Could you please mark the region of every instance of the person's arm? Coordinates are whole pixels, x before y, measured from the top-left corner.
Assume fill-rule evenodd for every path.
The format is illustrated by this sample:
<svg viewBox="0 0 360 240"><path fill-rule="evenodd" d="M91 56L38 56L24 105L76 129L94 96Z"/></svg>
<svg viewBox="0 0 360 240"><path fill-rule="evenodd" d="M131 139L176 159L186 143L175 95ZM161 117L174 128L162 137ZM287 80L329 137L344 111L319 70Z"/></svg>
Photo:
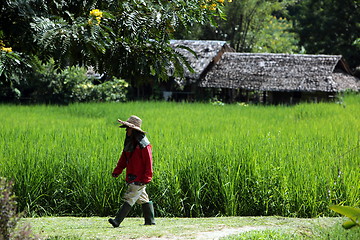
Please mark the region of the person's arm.
<svg viewBox="0 0 360 240"><path fill-rule="evenodd" d="M152 179L153 174L152 161L152 149L151 145L149 145L147 146L141 150L142 152L143 163L145 164L145 172L143 178L142 180L141 178L141 182L146 184L150 182Z"/></svg>
<svg viewBox="0 0 360 240"><path fill-rule="evenodd" d="M117 177L122 173L123 169L127 168L126 167L126 158L125 154L127 154L123 151L118 161L117 165L113 171L112 176L116 178Z"/></svg>

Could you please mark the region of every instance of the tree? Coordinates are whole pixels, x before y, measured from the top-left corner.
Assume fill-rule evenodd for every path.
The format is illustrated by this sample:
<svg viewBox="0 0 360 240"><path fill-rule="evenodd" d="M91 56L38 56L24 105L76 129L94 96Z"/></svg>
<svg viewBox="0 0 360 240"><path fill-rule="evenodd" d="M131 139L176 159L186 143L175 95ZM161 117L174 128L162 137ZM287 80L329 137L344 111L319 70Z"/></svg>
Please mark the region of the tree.
<svg viewBox="0 0 360 240"><path fill-rule="evenodd" d="M202 27L195 28L194 35L189 35L185 33L185 36L189 36L200 39L211 39L228 41L232 47L234 47L237 52L250 52L259 48L263 39L272 34L263 30L266 26L270 27L269 22L275 13L281 17L286 13L287 7L292 5L296 2L293 0L280 1L276 0L243 0L241 1L234 1L225 5L224 12L227 19L217 18L216 25L212 25L208 24ZM282 39L289 37L291 42L294 43L294 36L286 35L282 35ZM275 42L274 48L276 44L283 45L283 41L279 42Z"/></svg>
<svg viewBox="0 0 360 240"><path fill-rule="evenodd" d="M265 23L263 29L260 30L256 38L257 39L252 48L252 52L283 53L299 53L298 39L298 35L291 31L293 30L292 22L282 17L278 18L275 16L271 16Z"/></svg>
<svg viewBox="0 0 360 240"><path fill-rule="evenodd" d="M296 21L296 30L300 36L300 45L303 45L307 53L318 54L339 54L343 55L353 69L360 64L360 50L353 44L360 35L360 2L357 0L343 0L345 1L327 0L320 1L314 0L303 0L293 9L291 13Z"/></svg>
<svg viewBox="0 0 360 240"><path fill-rule="evenodd" d="M75 65L86 66L92 65L98 70L123 78L135 80L139 84L152 78L157 79L166 79L168 67L171 63L175 68L177 74L181 74L184 59L175 52L169 45L169 41L175 28L181 25L185 30L189 28L194 21L202 24L211 20L213 16L221 14L222 0L178 0L174 1L160 0L139 0L121 1L111 0L99 1L95 0L81 1L73 0L69 1L51 0L15 0L2 3L1 10L3 20L0 24L0 30L3 34L2 38L10 44L16 51L35 55L44 61L54 58L57 64L62 68Z"/></svg>
<svg viewBox="0 0 360 240"><path fill-rule="evenodd" d="M123 3L112 12L114 17L111 26L114 31L116 38L100 62L99 68L114 74L118 73L123 77L130 79L138 85L156 79L166 80L168 77L168 71L170 67L174 68L174 74L178 76L182 75L184 63L187 66L185 58L179 56L169 44L169 40L173 38L173 34L176 28L180 27L188 31L194 23L204 24L212 20L212 16L220 16L222 13L223 0L206 0L201 1L195 0L190 1L186 0L179 0L175 1L139 1L130 1Z"/></svg>

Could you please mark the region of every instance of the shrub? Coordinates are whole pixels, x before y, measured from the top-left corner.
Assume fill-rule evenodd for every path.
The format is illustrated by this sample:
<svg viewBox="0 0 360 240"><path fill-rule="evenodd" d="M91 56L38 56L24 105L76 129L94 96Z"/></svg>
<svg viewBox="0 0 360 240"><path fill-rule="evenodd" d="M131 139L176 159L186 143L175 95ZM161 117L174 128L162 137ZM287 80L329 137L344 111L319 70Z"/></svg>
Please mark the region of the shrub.
<svg viewBox="0 0 360 240"><path fill-rule="evenodd" d="M14 196L12 192L12 183L8 182L1 178L0 181L0 233L1 239L9 239L10 235L10 230L14 228L18 219L16 215L16 202L14 198Z"/></svg>
<svg viewBox="0 0 360 240"><path fill-rule="evenodd" d="M124 80L114 77L113 79L97 85L93 84L92 81L88 80L75 86L73 90L73 97L76 101L81 102L98 101L105 102L113 101L117 102L121 101L122 102L126 101L126 98L128 83Z"/></svg>
<svg viewBox="0 0 360 240"><path fill-rule="evenodd" d="M60 103L65 104L73 102L76 100L73 95L73 91L77 85L86 82L88 79L86 75L86 69L81 67L69 67L62 70L56 67L55 61L52 58L49 62L39 65L34 77L28 81L28 87L29 97L35 102Z"/></svg>
<svg viewBox="0 0 360 240"><path fill-rule="evenodd" d="M0 240L15 239L37 239L33 236L30 225L25 225L16 231L14 230L20 218L19 214L16 213L16 204L15 197L12 190L13 186L13 183L2 178L0 178Z"/></svg>
<svg viewBox="0 0 360 240"><path fill-rule="evenodd" d="M57 68L55 62L52 58L49 62L42 64L38 64L36 72L27 82L27 86L22 88L22 92L26 93L30 100L37 103L41 102L50 103L67 104L75 102L102 101L126 101L126 89L128 85L124 80L115 78L111 80L96 85L93 83L93 79L87 76L87 69L84 67L73 66L62 69Z"/></svg>

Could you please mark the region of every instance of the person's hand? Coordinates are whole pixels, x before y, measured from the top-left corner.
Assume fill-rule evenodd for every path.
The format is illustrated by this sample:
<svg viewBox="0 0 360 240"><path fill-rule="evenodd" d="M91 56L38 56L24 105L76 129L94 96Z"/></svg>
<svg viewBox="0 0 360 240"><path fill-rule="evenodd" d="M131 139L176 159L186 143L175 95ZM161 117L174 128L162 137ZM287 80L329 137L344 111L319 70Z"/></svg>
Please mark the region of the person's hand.
<svg viewBox="0 0 360 240"><path fill-rule="evenodd" d="M112 177L117 178L119 175L120 174L112 173Z"/></svg>

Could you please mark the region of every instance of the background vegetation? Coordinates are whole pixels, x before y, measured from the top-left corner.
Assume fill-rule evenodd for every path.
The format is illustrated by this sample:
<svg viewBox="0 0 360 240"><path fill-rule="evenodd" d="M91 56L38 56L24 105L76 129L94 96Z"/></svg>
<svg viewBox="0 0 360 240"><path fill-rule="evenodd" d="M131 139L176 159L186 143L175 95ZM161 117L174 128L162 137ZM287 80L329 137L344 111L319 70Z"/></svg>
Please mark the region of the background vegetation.
<svg viewBox="0 0 360 240"><path fill-rule="evenodd" d="M226 19L216 19L216 25L205 24L203 25L198 25L190 31L176 32L175 34L176 38L210 39L224 40L229 42L231 46L239 52L257 52L290 53L329 54L338 54L343 55L353 69L360 65L360 47L359 43L360 31L360 27L358 23L360 22L359 1L355 0L338 1L326 0L322 1L312 0L293 1L295 0L239 0L226 5L224 11L226 15Z"/></svg>
<svg viewBox="0 0 360 240"><path fill-rule="evenodd" d="M113 97L83 96L71 97L73 90L63 84L68 81L63 76L51 81L44 80L45 75L40 65L56 64L50 75L55 76L64 71L76 70L69 67L88 69L92 67L104 76L98 81L92 81L94 85L106 82L112 84L113 77L125 80L135 91L129 91L128 97L132 99L140 97L140 88L145 89L147 85L167 80L169 66L174 68L174 76L181 77L186 61L169 46L169 39L200 39L225 40L239 52L266 52L285 53L342 54L354 71L360 64L360 23L359 0L335 1L327 0L323 1L309 0L300 1L290 0L238 0L234 1L214 0L177 0L173 1L135 0L128 1L110 0L63 1L57 0L16 0L0 2L0 101L25 101L55 103L67 103L77 101L101 101L105 98L114 101ZM121 86L117 91L120 96L127 94ZM59 97L59 87L65 97ZM122 100L122 96L114 100Z"/></svg>
<svg viewBox="0 0 360 240"><path fill-rule="evenodd" d="M72 104L68 106L23 106L1 105L0 148L0 175L13 180L15 192L19 199L19 208L32 216L50 215L105 216L113 213L120 206L124 182L120 179L114 179L110 176L122 149L124 132L116 126L116 118L125 119L135 113L144 119L143 127L147 132L153 147L155 175L153 181L147 188L156 206L157 216L172 216L191 217L214 216L275 215L298 217L311 217L334 214L327 208L331 204L341 204L358 207L360 192L358 168L360 162L359 109L359 95L353 95L345 98L343 103L301 104L293 107L275 106L261 106L193 104L154 102L103 103ZM142 210L137 208L134 214Z"/></svg>
<svg viewBox="0 0 360 240"><path fill-rule="evenodd" d="M32 82L41 81L36 77L39 73L36 67L38 58L44 65L53 58L58 72L72 66L83 67L94 67L97 72L103 73L110 77L116 77L120 79L126 79L128 83L136 87L155 80L166 80L169 66L173 66L175 75L180 75L183 71L182 64L185 60L168 45L175 27L181 26L186 29L194 22L202 23L210 21L213 16L218 16L222 14L223 3L214 0L210 1L187 0L165 1L139 0L124 1L112 0L100 1L96 0L80 1L36 0L25 1L17 0L13 1L1 1L0 9L0 100L11 100L23 97L31 97L23 91L22 86ZM33 92L36 92L38 86L32 84Z"/></svg>
<svg viewBox="0 0 360 240"><path fill-rule="evenodd" d="M12 189L13 185L12 182L0 177L0 239L4 240L13 239L22 239L24 240L37 239L32 232L29 224L21 224L20 227L18 223L22 214L17 212L17 206L16 197Z"/></svg>

